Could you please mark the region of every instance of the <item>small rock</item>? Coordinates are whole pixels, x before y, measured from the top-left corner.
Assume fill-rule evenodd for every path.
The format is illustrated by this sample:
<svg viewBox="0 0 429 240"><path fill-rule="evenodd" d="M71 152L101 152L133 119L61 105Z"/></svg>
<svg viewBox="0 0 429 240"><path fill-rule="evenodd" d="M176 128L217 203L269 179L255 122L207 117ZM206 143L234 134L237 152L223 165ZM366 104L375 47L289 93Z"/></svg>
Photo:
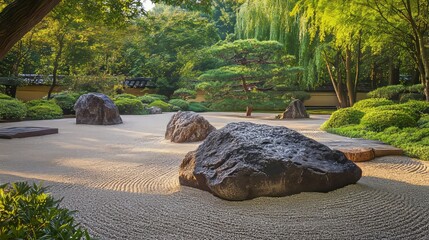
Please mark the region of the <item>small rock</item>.
<svg viewBox="0 0 429 240"><path fill-rule="evenodd" d="M104 125L108 125L121 124L122 120L119 114L118 108L110 98L103 94L99 93L88 93L88 94L81 95L73 107L76 112L76 123L79 124Z"/></svg>
<svg viewBox="0 0 429 240"><path fill-rule="evenodd" d="M288 119L305 118L309 118L309 116L303 103L303 102L298 99L296 99L292 101L287 108L281 115L280 113L280 119Z"/></svg>
<svg viewBox="0 0 429 240"><path fill-rule="evenodd" d="M360 179L362 172L360 168L346 158L344 154L338 151L332 150L326 146L285 127L276 127L245 122L231 123L222 128L211 133L196 151L189 152L180 166L179 180L182 185L194 187L208 191L221 198L229 200L244 200L262 196L283 196L305 192L328 192L355 183Z"/></svg>
<svg viewBox="0 0 429 240"><path fill-rule="evenodd" d="M153 106L153 107L148 108L149 115L150 114L162 114L162 109L158 107Z"/></svg>
<svg viewBox="0 0 429 240"><path fill-rule="evenodd" d="M216 130L206 119L199 115L194 112L184 112L180 111L173 115L167 126L166 134L165 135L165 139L170 140L177 143L203 141L212 131Z"/></svg>

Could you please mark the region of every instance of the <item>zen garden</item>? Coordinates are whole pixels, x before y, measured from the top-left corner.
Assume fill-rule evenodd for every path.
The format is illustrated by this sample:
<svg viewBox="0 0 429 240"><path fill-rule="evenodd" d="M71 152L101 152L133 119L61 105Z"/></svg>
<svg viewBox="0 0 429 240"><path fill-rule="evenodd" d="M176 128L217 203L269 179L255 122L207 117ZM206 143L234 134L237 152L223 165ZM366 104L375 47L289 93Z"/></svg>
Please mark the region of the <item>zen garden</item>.
<svg viewBox="0 0 429 240"><path fill-rule="evenodd" d="M0 0L0 239L429 239L429 0L63 0Z"/></svg>

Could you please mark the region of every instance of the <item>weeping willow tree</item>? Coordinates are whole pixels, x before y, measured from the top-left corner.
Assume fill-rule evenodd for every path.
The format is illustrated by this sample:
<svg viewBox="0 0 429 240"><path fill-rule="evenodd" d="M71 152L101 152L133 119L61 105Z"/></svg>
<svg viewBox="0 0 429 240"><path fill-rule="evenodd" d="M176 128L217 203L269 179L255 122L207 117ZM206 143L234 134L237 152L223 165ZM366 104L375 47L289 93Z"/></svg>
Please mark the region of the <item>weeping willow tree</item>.
<svg viewBox="0 0 429 240"><path fill-rule="evenodd" d="M293 15L290 14L295 7L297 0L248 0L242 4L237 13L236 34L239 39L249 39L254 38L260 40L268 40L277 41L283 44L288 54L295 56L298 65L302 67L303 71L297 74L294 79L289 79L289 85L294 85L298 84L303 87L312 87L319 84L318 71L317 69L319 58L315 53L317 42L311 41L307 31L304 30L305 25L301 23L301 16L298 14Z"/></svg>

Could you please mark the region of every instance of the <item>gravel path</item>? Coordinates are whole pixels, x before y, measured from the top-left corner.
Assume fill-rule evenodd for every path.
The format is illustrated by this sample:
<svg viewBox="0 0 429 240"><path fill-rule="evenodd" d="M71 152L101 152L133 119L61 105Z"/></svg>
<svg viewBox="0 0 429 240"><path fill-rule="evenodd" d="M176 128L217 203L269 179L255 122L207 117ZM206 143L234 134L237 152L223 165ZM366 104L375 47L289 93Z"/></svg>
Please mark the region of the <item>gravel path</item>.
<svg viewBox="0 0 429 240"><path fill-rule="evenodd" d="M0 183L22 180L44 182L55 197L64 197L62 205L78 211L76 218L98 239L312 239L429 239L429 163L405 157L384 157L358 164L363 170L363 177L358 183L329 193L305 193L279 198L258 198L250 201L236 202L225 201L199 190L180 186L178 180L178 167L187 152L196 149L199 143L191 144L173 144L163 139L165 128L172 114L145 116L123 116L124 124L113 126L98 126L76 125L72 119L2 123L0 127L23 126L59 127L60 134L22 139L0 139ZM314 116L308 120L271 120L275 114L256 114L252 119L241 117L235 113L204 113L205 117L217 128L224 126L227 122L243 121L286 126L297 130L308 136L327 144L340 141L352 144L365 144L360 140L354 140L326 133L317 129L327 116Z"/></svg>

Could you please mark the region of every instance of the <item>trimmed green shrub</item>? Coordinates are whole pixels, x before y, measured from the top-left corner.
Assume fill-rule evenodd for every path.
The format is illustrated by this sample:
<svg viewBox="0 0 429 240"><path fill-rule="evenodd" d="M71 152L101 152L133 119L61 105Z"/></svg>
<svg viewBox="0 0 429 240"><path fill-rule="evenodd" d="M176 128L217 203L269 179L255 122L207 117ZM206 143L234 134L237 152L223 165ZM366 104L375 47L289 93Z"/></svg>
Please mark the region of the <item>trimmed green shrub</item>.
<svg viewBox="0 0 429 240"><path fill-rule="evenodd" d="M31 107L42 105L58 105L53 101L55 100L32 100L30 101L29 101L25 103L28 108Z"/></svg>
<svg viewBox="0 0 429 240"><path fill-rule="evenodd" d="M381 87L374 90L368 93L367 96L371 98L385 98L391 100L399 100L400 95L406 91L406 87L402 85L391 85L389 86Z"/></svg>
<svg viewBox="0 0 429 240"><path fill-rule="evenodd" d="M217 102L212 103L210 107L211 110L216 111L243 111L245 110L247 105L248 105L244 100L236 99L224 99L224 100Z"/></svg>
<svg viewBox="0 0 429 240"><path fill-rule="evenodd" d="M362 118L365 114L365 113L356 109L352 108L344 108L342 109L338 109L340 110L334 112L331 116L321 127L321 129L325 129L341 127L346 125L355 124L359 124Z"/></svg>
<svg viewBox="0 0 429 240"><path fill-rule="evenodd" d="M157 107L161 108L163 112L168 112L172 110L172 105L169 104L161 100L157 100L148 105L150 107Z"/></svg>
<svg viewBox="0 0 429 240"><path fill-rule="evenodd" d="M407 91L411 93L423 93L424 87L422 84L414 84L416 85L412 85L407 87Z"/></svg>
<svg viewBox="0 0 429 240"><path fill-rule="evenodd" d="M142 96L141 96L136 99L138 99L143 103L149 104L155 101L156 100L157 100L159 99L146 95Z"/></svg>
<svg viewBox="0 0 429 240"><path fill-rule="evenodd" d="M411 157L416 157L423 160L429 160L429 145L412 144L403 147L407 155L408 155Z"/></svg>
<svg viewBox="0 0 429 240"><path fill-rule="evenodd" d="M124 98L119 99L114 101L115 104L118 108L120 114L127 114L140 115L145 113L145 108L142 102L138 99Z"/></svg>
<svg viewBox="0 0 429 240"><path fill-rule="evenodd" d="M173 99L169 101L169 105L170 104L174 106L176 106L180 108L180 110L187 111L189 107L189 103L187 101L180 99Z"/></svg>
<svg viewBox="0 0 429 240"><path fill-rule="evenodd" d="M27 116L28 119L35 120L56 119L62 118L63 114L62 110L58 105L54 104L41 104L34 106L28 107Z"/></svg>
<svg viewBox="0 0 429 240"><path fill-rule="evenodd" d="M134 99L138 98L134 95L130 94L123 93L125 94L122 94L116 95L114 99L116 100L125 99Z"/></svg>
<svg viewBox="0 0 429 240"><path fill-rule="evenodd" d="M177 98L179 98L185 100L186 100L197 97L196 96L196 91L190 89L184 88L180 88L176 90L175 90L172 96L172 97Z"/></svg>
<svg viewBox="0 0 429 240"><path fill-rule="evenodd" d="M353 108L358 110L365 111L365 109L369 108L373 108L386 105L393 105L394 103L394 102L385 98L369 98L371 99L366 99L359 101L353 105Z"/></svg>
<svg viewBox="0 0 429 240"><path fill-rule="evenodd" d="M180 107L172 105L171 110L171 111L175 112L182 111L182 109Z"/></svg>
<svg viewBox="0 0 429 240"><path fill-rule="evenodd" d="M283 96L283 98L289 100L294 99L298 99L302 101L303 103L305 100L309 100L311 97L311 96L308 92L302 91L292 91L290 92L286 92Z"/></svg>
<svg viewBox="0 0 429 240"><path fill-rule="evenodd" d="M411 117L410 115L403 111L395 110L387 110L385 111L372 111L365 114L361 120L361 124L371 130L376 131L382 131L387 128L393 126L400 128L409 127L413 127L417 125L416 120Z"/></svg>
<svg viewBox="0 0 429 240"><path fill-rule="evenodd" d="M71 92L63 92L53 95L53 99L57 105L59 105L61 109L62 109L64 114L73 114L75 113L74 109L74 105L79 97L80 97L80 94L79 93Z"/></svg>
<svg viewBox="0 0 429 240"><path fill-rule="evenodd" d="M27 110L26 105L18 100L12 99L9 100L5 99L0 99L0 119L5 120L19 120L23 119L26 115L27 114Z"/></svg>
<svg viewBox="0 0 429 240"><path fill-rule="evenodd" d="M50 195L45 192L46 188L33 184L31 187L28 183L22 182L0 185L0 238L5 239L91 239L87 231L79 227L75 222L73 216L74 212L59 206L61 200L56 200Z"/></svg>
<svg viewBox="0 0 429 240"><path fill-rule="evenodd" d="M254 103L253 108L258 111L284 111L290 103L289 100L278 100L272 99L274 100L270 100L258 102Z"/></svg>
<svg viewBox="0 0 429 240"><path fill-rule="evenodd" d="M145 96L153 97L154 98L158 100L162 100L162 101L166 102L168 101L168 97L163 95L157 94L146 94Z"/></svg>
<svg viewBox="0 0 429 240"><path fill-rule="evenodd" d="M189 102L189 106L188 110L190 111L197 112L205 112L209 110L209 108L208 108L201 103L197 102L191 102L190 104Z"/></svg>
<svg viewBox="0 0 429 240"><path fill-rule="evenodd" d="M12 100L13 98L5 94L1 93L0 94L0 100Z"/></svg>
<svg viewBox="0 0 429 240"><path fill-rule="evenodd" d="M429 102L423 101L411 100L402 104L408 106L412 109L414 109L421 113L428 114L429 114Z"/></svg>
<svg viewBox="0 0 429 240"><path fill-rule="evenodd" d="M429 128L429 114L425 114L421 115L421 116L418 122L417 121L417 125L421 128Z"/></svg>
<svg viewBox="0 0 429 240"><path fill-rule="evenodd" d="M396 104L392 105L386 105L377 107L367 111L380 111L393 110L397 110L402 111L408 114L416 121L418 121L420 118L420 113L418 110L407 105L401 104Z"/></svg>
<svg viewBox="0 0 429 240"><path fill-rule="evenodd" d="M424 100L425 98L424 94L422 93L404 93L403 95L402 93L399 101L403 103L404 102L406 102L410 100Z"/></svg>

